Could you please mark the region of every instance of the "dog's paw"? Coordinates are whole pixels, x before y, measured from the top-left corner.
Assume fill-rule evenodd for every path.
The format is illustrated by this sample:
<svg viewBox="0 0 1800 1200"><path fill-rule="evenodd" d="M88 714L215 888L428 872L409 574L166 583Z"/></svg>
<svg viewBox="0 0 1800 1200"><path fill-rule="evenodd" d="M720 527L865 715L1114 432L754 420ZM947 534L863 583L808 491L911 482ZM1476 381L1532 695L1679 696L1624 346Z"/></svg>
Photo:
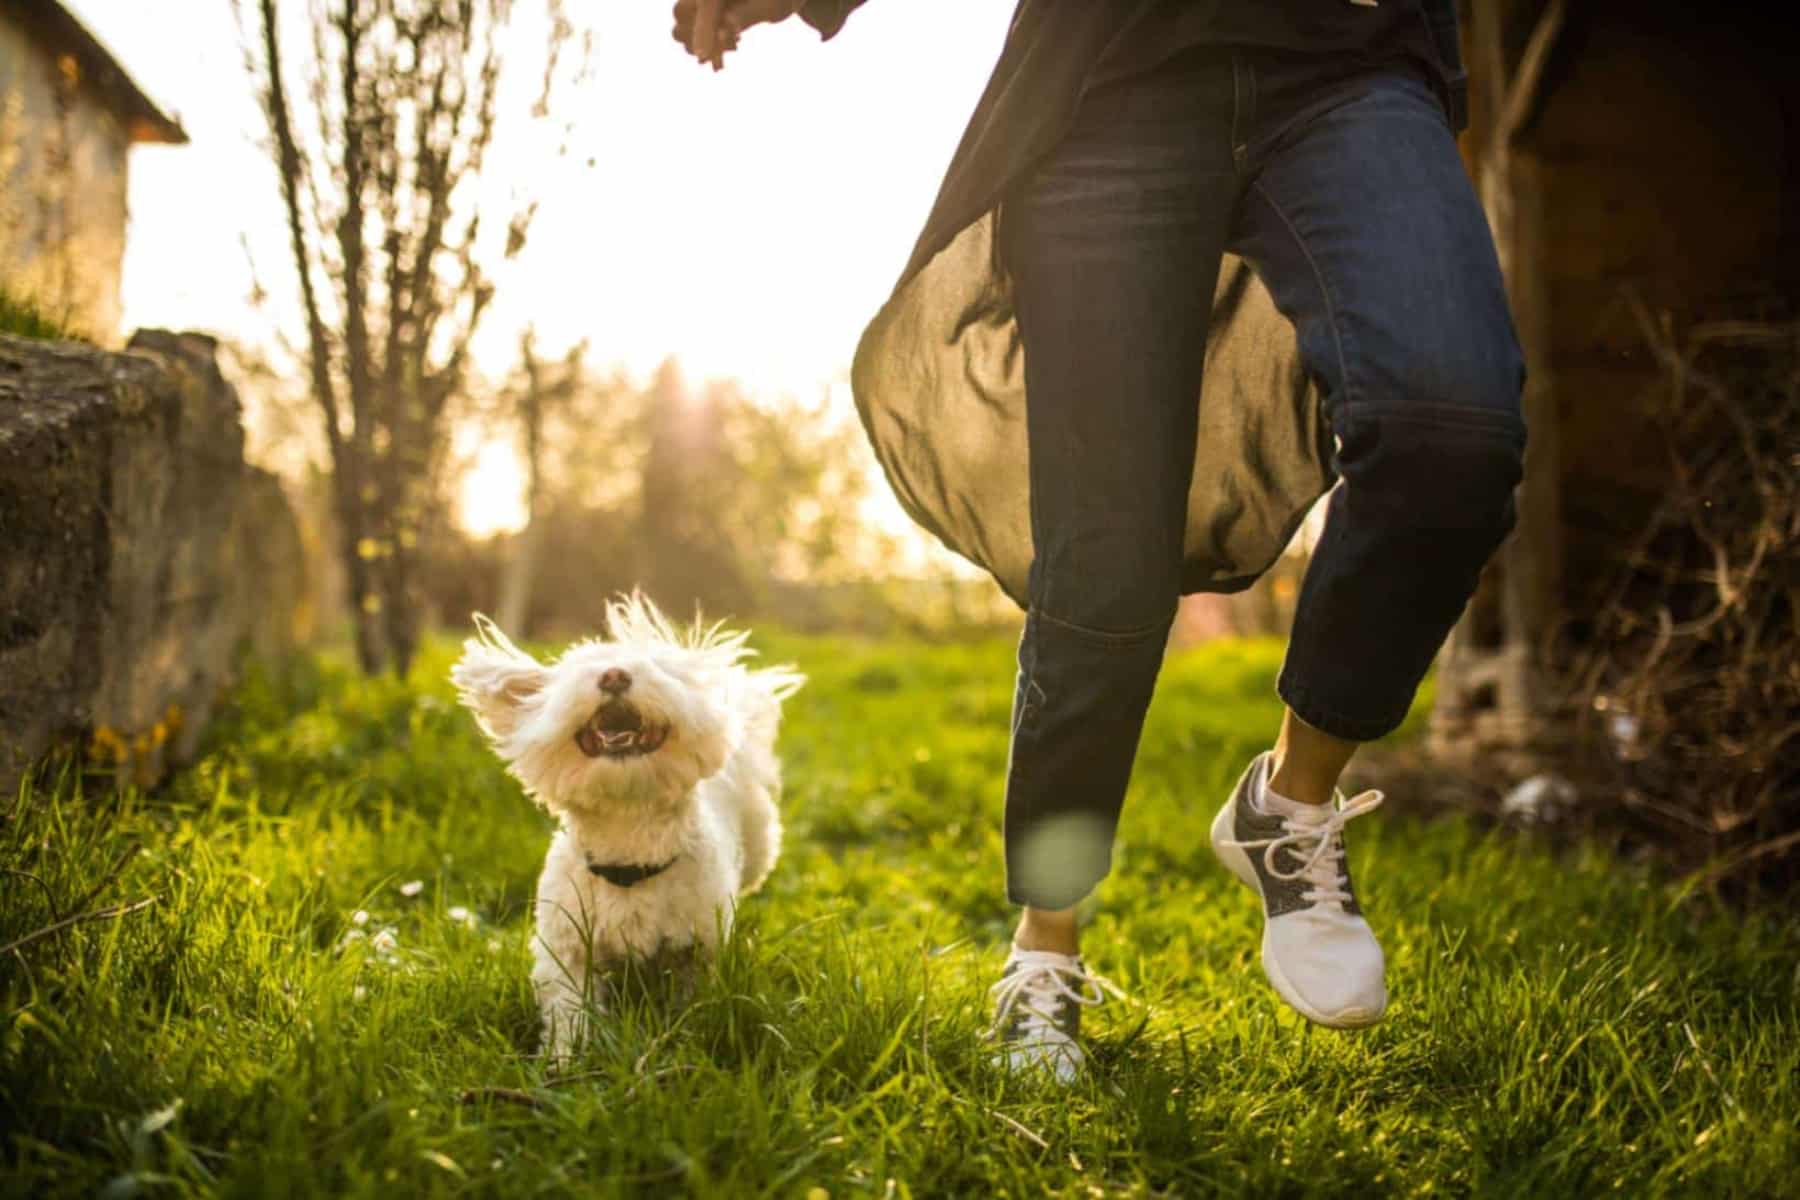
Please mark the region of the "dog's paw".
<svg viewBox="0 0 1800 1200"><path fill-rule="evenodd" d="M558 1004L544 1010L541 1051L550 1073L555 1074L567 1068L586 1041L589 1033L589 1015L583 1006L576 1004Z"/></svg>

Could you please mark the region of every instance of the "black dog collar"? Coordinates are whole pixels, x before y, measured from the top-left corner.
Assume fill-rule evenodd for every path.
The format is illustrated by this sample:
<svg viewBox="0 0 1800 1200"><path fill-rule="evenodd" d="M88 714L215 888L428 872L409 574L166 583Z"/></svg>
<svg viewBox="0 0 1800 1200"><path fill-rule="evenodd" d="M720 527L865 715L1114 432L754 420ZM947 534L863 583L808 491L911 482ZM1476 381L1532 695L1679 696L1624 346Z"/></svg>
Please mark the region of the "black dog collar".
<svg viewBox="0 0 1800 1200"><path fill-rule="evenodd" d="M597 863L589 856L586 864L591 873L618 887L627 888L660 874L674 863L674 858L656 865L630 864L607 864Z"/></svg>

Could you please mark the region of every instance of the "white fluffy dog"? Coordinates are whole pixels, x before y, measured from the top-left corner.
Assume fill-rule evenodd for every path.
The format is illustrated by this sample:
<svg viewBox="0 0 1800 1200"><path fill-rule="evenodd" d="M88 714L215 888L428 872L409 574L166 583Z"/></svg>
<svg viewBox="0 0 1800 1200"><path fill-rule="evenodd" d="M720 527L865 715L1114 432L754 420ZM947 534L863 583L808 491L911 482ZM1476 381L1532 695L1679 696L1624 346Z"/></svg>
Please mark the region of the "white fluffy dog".
<svg viewBox="0 0 1800 1200"><path fill-rule="evenodd" d="M760 887L780 851L779 768L774 752L781 702L801 685L803 677L786 668L749 670L743 635L706 627L680 633L640 594L607 605L608 639L578 642L547 666L519 649L486 617L475 615L478 636L467 640L451 677L510 773L559 822L539 881L533 982L544 1020L545 1050L562 1061L586 1034L585 1017L596 1007L597 971L625 960L696 949L710 951L729 929L736 900Z"/></svg>

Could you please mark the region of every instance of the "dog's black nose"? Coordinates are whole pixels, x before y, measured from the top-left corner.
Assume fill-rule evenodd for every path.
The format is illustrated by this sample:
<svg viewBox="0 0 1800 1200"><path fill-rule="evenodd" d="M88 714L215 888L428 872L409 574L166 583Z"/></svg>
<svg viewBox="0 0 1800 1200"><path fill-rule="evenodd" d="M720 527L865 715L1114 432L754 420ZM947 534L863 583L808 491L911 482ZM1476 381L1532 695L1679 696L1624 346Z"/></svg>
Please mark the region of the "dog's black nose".
<svg viewBox="0 0 1800 1200"><path fill-rule="evenodd" d="M598 686L602 691L612 695L619 695L628 690L631 684L631 675L626 671L619 668L608 668L600 677Z"/></svg>

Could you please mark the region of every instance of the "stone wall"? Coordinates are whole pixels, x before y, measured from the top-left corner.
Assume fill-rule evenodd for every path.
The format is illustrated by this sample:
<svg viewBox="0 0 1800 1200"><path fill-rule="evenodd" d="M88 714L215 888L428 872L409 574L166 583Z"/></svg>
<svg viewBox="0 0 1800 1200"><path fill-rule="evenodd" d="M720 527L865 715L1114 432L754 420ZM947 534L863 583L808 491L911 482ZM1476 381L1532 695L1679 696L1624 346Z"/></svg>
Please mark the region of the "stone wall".
<svg viewBox="0 0 1800 1200"><path fill-rule="evenodd" d="M91 758L144 785L192 754L244 647L273 658L289 651L302 631L303 570L299 529L274 477L244 463L239 398L217 369L212 340L200 335L145 331L121 355L70 343L28 341L0 335L0 785L10 790L22 769L58 742L79 741Z"/></svg>

